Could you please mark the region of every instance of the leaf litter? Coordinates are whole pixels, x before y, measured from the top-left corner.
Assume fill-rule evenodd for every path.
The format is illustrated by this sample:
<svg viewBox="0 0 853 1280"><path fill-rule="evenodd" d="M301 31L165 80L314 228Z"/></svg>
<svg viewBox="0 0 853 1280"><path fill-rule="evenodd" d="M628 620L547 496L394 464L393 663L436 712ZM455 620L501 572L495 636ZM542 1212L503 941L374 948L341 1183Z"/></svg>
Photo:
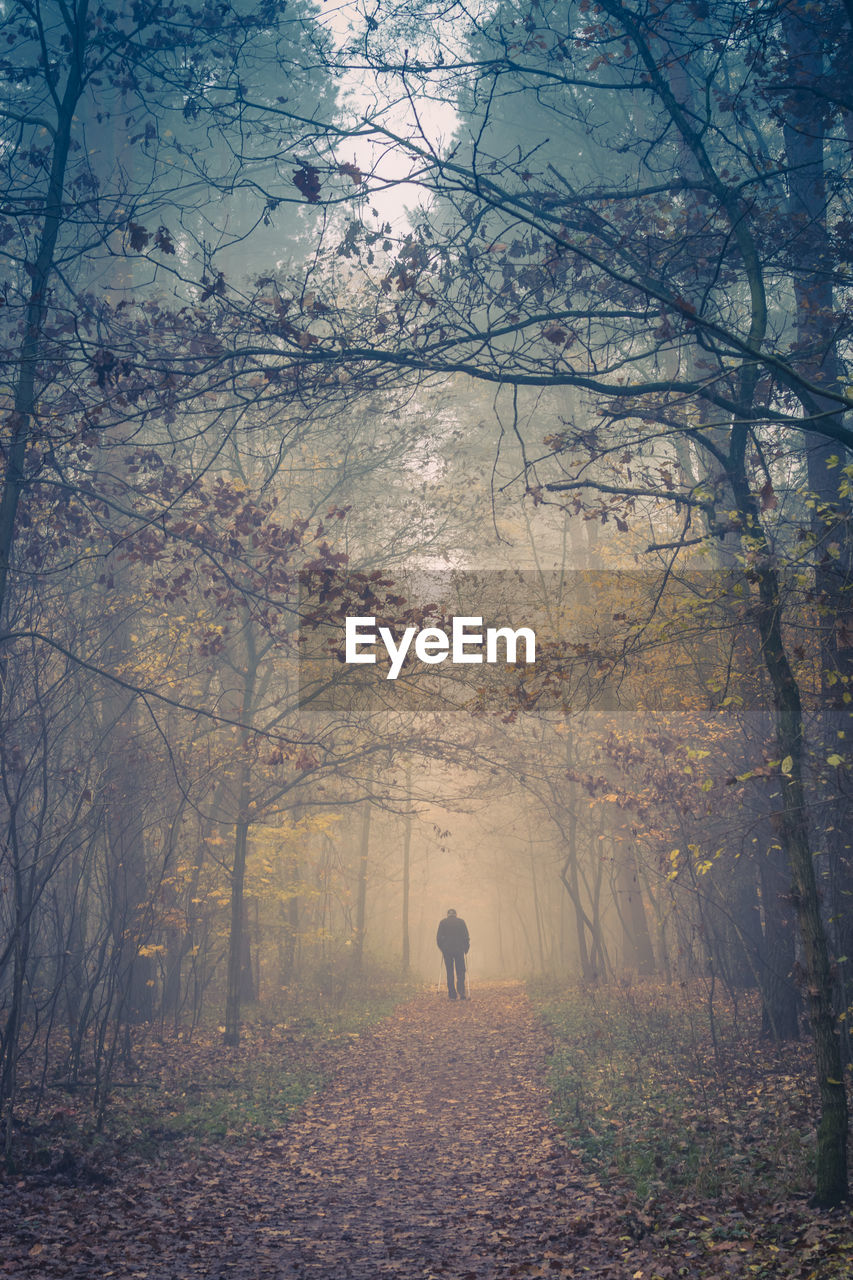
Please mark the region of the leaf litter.
<svg viewBox="0 0 853 1280"><path fill-rule="evenodd" d="M0 1185L0 1276L160 1280L248 1280L368 1280L394 1276L401 1280L502 1280L544 1277L648 1280L795 1277L799 1280L826 1280L851 1274L853 1235L849 1210L819 1214L800 1199L777 1204L659 1199L652 1209L618 1181L604 1185L568 1148L551 1118L546 1078L548 1037L520 986L508 983L480 987L471 1001L453 1003L430 994L419 995L333 1057L328 1085L307 1101L287 1126L247 1143L172 1147L152 1161L116 1154L93 1176L53 1180L13 1175Z"/></svg>

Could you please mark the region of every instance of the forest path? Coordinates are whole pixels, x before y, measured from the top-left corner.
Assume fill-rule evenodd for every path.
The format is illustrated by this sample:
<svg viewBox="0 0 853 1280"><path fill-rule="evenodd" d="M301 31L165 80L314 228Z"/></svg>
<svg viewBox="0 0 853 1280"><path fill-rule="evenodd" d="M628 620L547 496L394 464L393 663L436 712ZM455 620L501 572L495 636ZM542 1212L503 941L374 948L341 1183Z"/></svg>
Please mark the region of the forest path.
<svg viewBox="0 0 853 1280"><path fill-rule="evenodd" d="M452 1003L444 996L425 996L400 1008L391 1019L358 1042L333 1085L308 1106L283 1153L291 1171L287 1186L293 1210L280 1239L295 1256L281 1276L368 1277L473 1277L553 1275L575 1257L578 1228L589 1226L578 1212L564 1148L548 1118L544 1075L547 1041L520 986L481 986L470 1001Z"/></svg>
<svg viewBox="0 0 853 1280"><path fill-rule="evenodd" d="M646 1258L625 1232L625 1208L575 1164L548 1117L545 1072L547 1040L520 985L482 986L464 1003L425 993L361 1036L342 1056L332 1080L285 1128L248 1146L133 1168L122 1185L54 1187L43 1193L43 1218L28 1196L13 1253L0 1258L0 1275L135 1280L185 1280L190 1277L284 1280L404 1279L503 1280L510 1277L630 1276Z"/></svg>

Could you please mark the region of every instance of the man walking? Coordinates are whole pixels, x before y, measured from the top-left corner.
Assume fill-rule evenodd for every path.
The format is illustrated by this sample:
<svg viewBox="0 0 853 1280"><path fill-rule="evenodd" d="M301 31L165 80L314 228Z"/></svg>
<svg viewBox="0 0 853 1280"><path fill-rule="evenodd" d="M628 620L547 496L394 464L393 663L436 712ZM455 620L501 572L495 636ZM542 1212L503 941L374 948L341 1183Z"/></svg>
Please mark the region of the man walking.
<svg viewBox="0 0 853 1280"><path fill-rule="evenodd" d="M466 971L465 956L469 950L470 942L468 930L464 920L457 916L455 909L449 909L445 918L440 921L436 937L437 944L442 953L447 975L448 997L453 1000L466 998L465 985L465 975Z"/></svg>

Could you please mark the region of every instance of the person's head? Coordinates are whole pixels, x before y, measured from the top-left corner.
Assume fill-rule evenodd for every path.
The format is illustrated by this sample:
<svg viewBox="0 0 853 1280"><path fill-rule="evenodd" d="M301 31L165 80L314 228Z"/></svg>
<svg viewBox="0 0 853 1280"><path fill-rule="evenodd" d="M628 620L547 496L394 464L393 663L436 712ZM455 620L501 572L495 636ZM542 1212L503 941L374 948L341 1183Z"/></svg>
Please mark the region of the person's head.
<svg viewBox="0 0 853 1280"><path fill-rule="evenodd" d="M448 909L447 914L448 917L456 917L457 913L454 909L450 908L452 909Z"/></svg>

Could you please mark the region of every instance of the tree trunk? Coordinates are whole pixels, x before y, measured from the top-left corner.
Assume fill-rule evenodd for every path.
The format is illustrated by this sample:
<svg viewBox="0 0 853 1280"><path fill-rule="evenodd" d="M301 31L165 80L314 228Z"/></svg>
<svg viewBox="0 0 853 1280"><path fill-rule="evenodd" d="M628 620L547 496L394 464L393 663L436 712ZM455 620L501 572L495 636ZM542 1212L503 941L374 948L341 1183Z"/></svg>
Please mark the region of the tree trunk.
<svg viewBox="0 0 853 1280"><path fill-rule="evenodd" d="M560 872L560 879L571 901L574 911L578 953L582 977L585 982L593 980L594 974L587 947L586 928L593 934L593 926L583 908L581 900L577 860L577 817L573 805L567 810L567 820L565 829L566 849L565 856ZM572 731L568 728L566 738L566 767L569 771L573 766L573 742ZM569 709L564 706L565 723L569 724Z"/></svg>
<svg viewBox="0 0 853 1280"><path fill-rule="evenodd" d="M288 894L285 911L284 932L284 944L282 950L280 976L282 985L288 985L293 981L296 973L300 907L298 890L300 873L298 856L294 851L287 860L287 869L288 880L287 889Z"/></svg>
<svg viewBox="0 0 853 1280"><path fill-rule="evenodd" d="M353 941L353 968L359 972L363 966L364 943L366 924L366 909L371 811L371 801L367 797L363 802L358 874L355 927Z"/></svg>
<svg viewBox="0 0 853 1280"><path fill-rule="evenodd" d="M627 845L619 861L620 893L623 901L621 915L626 936L626 955L627 967L635 971L641 976L651 976L655 971L655 960L640 882L635 852L632 845Z"/></svg>
<svg viewBox="0 0 853 1280"><path fill-rule="evenodd" d="M537 943L539 967L539 972L544 973L546 968L542 921L534 856L532 842L531 842L529 853L530 870L532 887L534 914L537 934Z"/></svg>
<svg viewBox="0 0 853 1280"><path fill-rule="evenodd" d="M800 691L785 650L782 631L780 588L755 501L748 488L743 462L747 437L742 427L733 431L733 486L743 529L749 529L759 595L755 611L762 644L762 655L770 680L780 756L781 811L779 817L780 844L787 857L793 877L793 895L803 946L808 1008L814 1041L821 1114L818 1137L815 1203L826 1208L843 1202L848 1196L847 1155L847 1105L839 1040L833 1001L833 986L827 938L822 917L808 829L803 770L804 739Z"/></svg>
<svg viewBox="0 0 853 1280"><path fill-rule="evenodd" d="M231 878L229 948L228 956L224 1043L236 1047L240 1037L240 1014L244 964L244 892L251 795L251 768L248 756L249 743L247 735L242 742L243 757L240 762L233 864ZM252 712L257 674L257 653L251 621L247 618L245 632L247 648L242 700L241 721L247 724Z"/></svg>
<svg viewBox="0 0 853 1280"><path fill-rule="evenodd" d="M792 975L795 957L792 921L793 907L790 898L790 879L786 878L783 853L771 847L758 861L764 922L764 935L759 962L759 979L762 997L762 1034L778 1042L799 1039L799 1003Z"/></svg>
<svg viewBox="0 0 853 1280"><path fill-rule="evenodd" d="M404 830L403 851L402 914L402 972L408 975L410 968L409 902L410 896L410 862L412 827L412 814L410 809L406 814ZM407 781L409 776L407 772Z"/></svg>
<svg viewBox="0 0 853 1280"><path fill-rule="evenodd" d="M796 318L798 367L815 385L835 392L844 375L839 357L832 270L826 269L834 252L827 224L828 203L825 158L828 117L823 100L813 89L826 79L826 35L835 42L843 19L839 10L834 16L802 0L793 0L782 9L788 92L784 131ZM820 641L823 703L819 732L826 756L845 736L850 714L843 701L853 683L853 545L850 498L840 495L840 482L851 455L834 441L822 442L806 435L809 490L812 496L815 590ZM853 866L848 838L851 821L851 801L839 789L832 809L827 809L819 839L830 864L830 886L835 894L828 913L832 921L839 976L839 994L850 981L853 931L847 906L853 895ZM805 408L828 424L841 426L842 418L835 403L816 392ZM853 1056L849 1037L853 1028L845 1028L846 1057ZM839 999L838 1010L845 1009L848 1001ZM853 14L847 5L847 18L853 23Z"/></svg>
<svg viewBox="0 0 853 1280"><path fill-rule="evenodd" d="M238 820L235 829L234 857L231 878L229 950L228 956L224 1043L234 1047L240 1043L240 1017L244 960L243 936L244 932L244 887L247 851L249 790L248 767L245 763L241 767L241 779Z"/></svg>
<svg viewBox="0 0 853 1280"><path fill-rule="evenodd" d="M23 339L18 359L18 373L14 393L14 409L10 419L10 438L5 448L5 474L0 503L0 620L3 614L15 535L16 516L22 490L25 484L24 463L38 398L37 371L42 352L42 342L48 307L49 282L53 271L57 241L63 217L64 187L76 109L83 87L82 79L83 63L81 48L85 40L88 8L87 0L79 4L71 39L77 47L69 61L70 68L62 100L57 109L57 121L48 187L45 200L43 226L37 254L29 269L32 282L25 318L21 326Z"/></svg>

